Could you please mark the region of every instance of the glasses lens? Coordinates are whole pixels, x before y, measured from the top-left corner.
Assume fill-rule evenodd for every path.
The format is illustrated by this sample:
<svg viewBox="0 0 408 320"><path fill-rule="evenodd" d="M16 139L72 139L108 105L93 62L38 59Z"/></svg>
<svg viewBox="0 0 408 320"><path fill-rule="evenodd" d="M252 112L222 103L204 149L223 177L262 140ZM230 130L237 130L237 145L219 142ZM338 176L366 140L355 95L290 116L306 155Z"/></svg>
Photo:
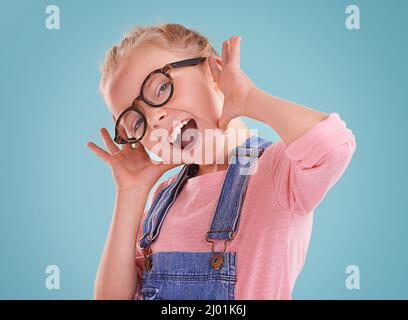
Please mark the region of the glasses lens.
<svg viewBox="0 0 408 320"><path fill-rule="evenodd" d="M145 84L143 90L143 94L144 98L154 105L159 105L165 102L169 98L171 91L171 81L167 76L162 73L154 73L148 80Z"/></svg>
<svg viewBox="0 0 408 320"><path fill-rule="evenodd" d="M141 114L138 112L134 110L129 110L124 114L120 120L119 125L123 126L126 130L128 137L122 137L125 139L130 138L141 139L143 134L145 130L145 121Z"/></svg>

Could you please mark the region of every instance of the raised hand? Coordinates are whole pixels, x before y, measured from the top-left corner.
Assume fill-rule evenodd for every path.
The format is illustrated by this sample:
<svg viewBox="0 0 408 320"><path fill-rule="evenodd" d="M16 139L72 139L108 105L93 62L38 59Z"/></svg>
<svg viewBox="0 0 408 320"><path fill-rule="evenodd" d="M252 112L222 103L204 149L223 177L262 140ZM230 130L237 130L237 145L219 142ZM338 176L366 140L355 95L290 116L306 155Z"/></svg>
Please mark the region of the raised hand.
<svg viewBox="0 0 408 320"><path fill-rule="evenodd" d="M87 143L88 147L111 167L114 180L117 191L124 191L134 189L148 188L150 190L163 173L181 164L169 164L152 160L147 153L143 146L139 143L133 145L129 144L124 144L121 150L112 139L106 128L101 128L100 133L108 151L103 149L92 142ZM119 130L122 136L126 135L123 127L120 127Z"/></svg>
<svg viewBox="0 0 408 320"><path fill-rule="evenodd" d="M244 114L245 100L249 93L255 86L252 82L240 67L240 47L241 37L237 36L234 36L229 39L224 41L222 49L222 61L220 58L213 55L209 57L209 63L212 74L224 95L224 100L223 111L218 123L218 125L221 130L225 130L229 122L233 119Z"/></svg>

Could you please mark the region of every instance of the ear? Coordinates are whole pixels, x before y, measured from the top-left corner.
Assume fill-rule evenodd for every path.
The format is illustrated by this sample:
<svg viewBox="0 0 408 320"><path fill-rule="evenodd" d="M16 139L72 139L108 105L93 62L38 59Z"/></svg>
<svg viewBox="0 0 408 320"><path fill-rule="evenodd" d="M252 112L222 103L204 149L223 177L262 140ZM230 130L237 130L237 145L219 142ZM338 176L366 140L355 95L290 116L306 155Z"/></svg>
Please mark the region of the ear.
<svg viewBox="0 0 408 320"><path fill-rule="evenodd" d="M214 55L212 56L214 57L217 64L217 66L218 64L220 68L221 66L222 58L218 56Z"/></svg>
<svg viewBox="0 0 408 320"><path fill-rule="evenodd" d="M222 69L221 62L222 62L222 58L218 56L213 54L214 55L209 56L207 60L208 62L208 68L210 72L211 76L211 80L216 83L216 79L218 78L220 73Z"/></svg>

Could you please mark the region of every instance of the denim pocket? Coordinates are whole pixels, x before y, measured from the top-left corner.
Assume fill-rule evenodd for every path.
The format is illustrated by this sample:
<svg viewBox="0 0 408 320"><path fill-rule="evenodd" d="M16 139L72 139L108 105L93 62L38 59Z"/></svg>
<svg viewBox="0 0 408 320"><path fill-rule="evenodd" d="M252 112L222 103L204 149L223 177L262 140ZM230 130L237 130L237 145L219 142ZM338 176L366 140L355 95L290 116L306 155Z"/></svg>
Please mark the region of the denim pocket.
<svg viewBox="0 0 408 320"><path fill-rule="evenodd" d="M155 287L143 287L140 292L141 298L141 300L158 300L159 296L159 293L160 289Z"/></svg>

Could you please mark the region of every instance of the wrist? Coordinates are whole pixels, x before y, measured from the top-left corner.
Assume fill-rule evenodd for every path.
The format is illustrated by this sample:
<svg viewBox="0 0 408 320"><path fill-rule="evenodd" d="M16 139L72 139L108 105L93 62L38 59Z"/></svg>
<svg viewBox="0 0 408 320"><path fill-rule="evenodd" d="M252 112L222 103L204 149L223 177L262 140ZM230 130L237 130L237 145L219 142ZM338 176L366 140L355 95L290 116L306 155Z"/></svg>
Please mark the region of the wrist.
<svg viewBox="0 0 408 320"><path fill-rule="evenodd" d="M242 115L243 116L249 117L252 118L251 115L252 108L254 99L253 97L257 95L257 92L260 90L254 85L252 86L251 86L244 98L243 100Z"/></svg>
<svg viewBox="0 0 408 320"><path fill-rule="evenodd" d="M137 195L139 196L148 195L151 189L151 187L145 185L141 186L140 185L136 187L116 187L116 189L115 190L117 195Z"/></svg>

